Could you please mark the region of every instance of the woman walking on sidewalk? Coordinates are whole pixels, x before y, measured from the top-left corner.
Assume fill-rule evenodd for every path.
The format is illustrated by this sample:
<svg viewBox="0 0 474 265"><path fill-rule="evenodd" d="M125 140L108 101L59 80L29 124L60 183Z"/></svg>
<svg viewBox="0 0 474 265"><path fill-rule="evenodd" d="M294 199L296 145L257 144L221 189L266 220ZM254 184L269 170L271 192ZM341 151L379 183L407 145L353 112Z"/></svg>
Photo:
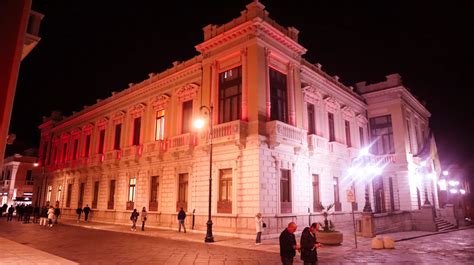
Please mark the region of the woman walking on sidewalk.
<svg viewBox="0 0 474 265"><path fill-rule="evenodd" d="M263 219L261 213L258 213L255 218L256 230L257 235L256 236L256 245L260 245L261 243L261 236L263 229L264 226L262 225L264 224Z"/></svg>
<svg viewBox="0 0 474 265"><path fill-rule="evenodd" d="M49 227L53 227L54 211L54 207L52 206L51 205L48 211L48 221Z"/></svg>
<svg viewBox="0 0 474 265"><path fill-rule="evenodd" d="M142 225L141 230L144 231L145 225L146 220L147 222L147 214L146 207L143 207L142 211L141 212L141 217Z"/></svg>
<svg viewBox="0 0 474 265"><path fill-rule="evenodd" d="M136 209L134 209L131 215L130 219L132 222L131 232L132 231L136 231L136 223L138 219L139 214Z"/></svg>

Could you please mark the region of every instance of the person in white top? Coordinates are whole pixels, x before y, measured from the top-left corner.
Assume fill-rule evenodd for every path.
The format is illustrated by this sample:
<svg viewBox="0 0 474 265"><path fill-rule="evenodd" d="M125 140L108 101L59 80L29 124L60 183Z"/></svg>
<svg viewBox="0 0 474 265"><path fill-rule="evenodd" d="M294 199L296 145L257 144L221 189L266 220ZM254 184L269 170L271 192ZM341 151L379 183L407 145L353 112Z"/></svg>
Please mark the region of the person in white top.
<svg viewBox="0 0 474 265"><path fill-rule="evenodd" d="M257 213L256 218L255 216L256 231L257 235L256 236L256 245L260 245L261 243L261 236L263 229L263 222L264 224L261 213Z"/></svg>

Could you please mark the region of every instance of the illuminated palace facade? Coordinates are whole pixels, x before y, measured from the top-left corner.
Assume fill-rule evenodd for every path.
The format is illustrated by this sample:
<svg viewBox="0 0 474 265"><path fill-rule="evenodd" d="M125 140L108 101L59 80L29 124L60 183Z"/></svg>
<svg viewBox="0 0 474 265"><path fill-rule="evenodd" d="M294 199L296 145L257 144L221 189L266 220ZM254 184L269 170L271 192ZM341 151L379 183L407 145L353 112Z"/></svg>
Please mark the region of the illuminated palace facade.
<svg viewBox="0 0 474 265"><path fill-rule="evenodd" d="M307 224L309 212L313 220L321 221L320 202L324 205L335 203L335 217L343 226L349 219L352 204L346 201L346 191L352 188L355 194L355 210L359 214L364 206L365 183L348 181L347 171L360 149L376 139L370 161L385 165L383 172L368 185L372 210L377 213L418 210L427 197L432 204L437 202L435 180L415 177L410 170L420 163L412 154L417 153L428 134L428 121L430 114L402 83L399 75L389 75L385 82L369 85L360 82L356 88L345 86L334 76L326 74L319 64L312 64L301 57L307 50L298 43L298 30L292 27L285 28L270 19L262 4L256 1L248 5L239 17L222 26L210 25L204 27L204 41L196 46L199 55L185 62L174 62L172 67L159 74L150 73L148 79L129 87L66 118L48 118L41 126L40 161L45 170L41 180L34 183L43 191L36 195L35 202L60 206L65 216L73 216L76 208L88 205L92 208L94 221L128 223L131 210L147 207L149 226L177 228L177 211L182 206L188 213L187 222L189 226L195 211L195 230L205 231L208 218L210 149L208 129L198 130L192 127L193 120L207 115L200 106L213 107L212 154L212 193L211 208L214 233L247 236L255 233L254 215L261 212L268 226L264 234L271 235L278 234L289 221Z"/></svg>

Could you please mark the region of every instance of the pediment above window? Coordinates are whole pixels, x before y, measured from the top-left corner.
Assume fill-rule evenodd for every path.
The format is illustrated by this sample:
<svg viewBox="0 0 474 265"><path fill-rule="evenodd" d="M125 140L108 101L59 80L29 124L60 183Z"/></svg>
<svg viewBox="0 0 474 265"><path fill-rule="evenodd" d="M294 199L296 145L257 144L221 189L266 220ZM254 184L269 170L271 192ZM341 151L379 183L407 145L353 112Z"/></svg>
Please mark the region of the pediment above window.
<svg viewBox="0 0 474 265"><path fill-rule="evenodd" d="M320 101L322 98L322 96L318 89L312 86L306 86L302 88L302 93L303 91L305 101L312 103L316 103Z"/></svg>
<svg viewBox="0 0 474 265"><path fill-rule="evenodd" d="M325 98L324 99L326 106L327 109L332 112L336 112L341 109L341 104L335 99L332 97L328 96Z"/></svg>
<svg viewBox="0 0 474 265"><path fill-rule="evenodd" d="M99 129L101 129L105 128L109 120L109 118L108 117L105 117L101 118L98 122L97 120L97 125Z"/></svg>
<svg viewBox="0 0 474 265"><path fill-rule="evenodd" d="M180 102L182 102L194 99L198 91L199 87L199 85L194 83L188 83L182 87L178 89L177 88L176 94Z"/></svg>
<svg viewBox="0 0 474 265"><path fill-rule="evenodd" d="M365 116L361 114L357 114L356 117L358 123L365 126L368 122L368 120Z"/></svg>
<svg viewBox="0 0 474 265"><path fill-rule="evenodd" d="M161 95L154 97L151 102L153 109L157 110L161 110L166 108L168 104L172 97L167 94L161 94Z"/></svg>
<svg viewBox="0 0 474 265"><path fill-rule="evenodd" d="M344 119L348 120L352 120L355 116L355 112L349 107L348 106L344 106L342 109L342 112Z"/></svg>
<svg viewBox="0 0 474 265"><path fill-rule="evenodd" d="M141 103L134 105L129 111L130 115L133 117L141 117L144 112L146 108L146 104L142 103Z"/></svg>
<svg viewBox="0 0 474 265"><path fill-rule="evenodd" d="M94 126L94 125L93 123L89 123L85 125L82 127L82 129L84 132L88 132L92 131L92 130Z"/></svg>
<svg viewBox="0 0 474 265"><path fill-rule="evenodd" d="M123 120L125 116L126 112L122 110L117 112L113 115L113 119L114 123L121 123Z"/></svg>

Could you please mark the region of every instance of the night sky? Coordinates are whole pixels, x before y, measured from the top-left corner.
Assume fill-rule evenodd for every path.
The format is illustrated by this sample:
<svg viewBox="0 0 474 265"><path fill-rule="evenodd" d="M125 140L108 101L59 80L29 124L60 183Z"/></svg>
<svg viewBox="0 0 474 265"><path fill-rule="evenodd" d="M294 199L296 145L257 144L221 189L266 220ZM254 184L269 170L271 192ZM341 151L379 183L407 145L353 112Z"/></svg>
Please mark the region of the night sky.
<svg viewBox="0 0 474 265"><path fill-rule="evenodd" d="M325 71L331 75L338 75L344 84L349 85L366 80L370 82L383 81L387 74L398 72L415 95L426 102L432 114L430 125L434 131L443 165L455 163L465 165L474 161L473 114L473 102L470 97L474 67L474 1L278 1L262 0L273 19L284 26L293 26L300 30L300 43L309 50L304 57L311 62L322 64ZM203 41L202 27L211 24L223 24L238 16L251 0L203 1L164 1L87 1L33 0L33 9L45 14L40 31L41 41L21 65L10 131L17 134L16 145L39 146L39 132L37 127L42 121L42 116L48 116L52 110L62 110L65 115L110 96L112 91L120 91L128 87L128 83L137 83L147 78L149 72L160 72L170 67L173 61L190 59L197 53L193 47Z"/></svg>

